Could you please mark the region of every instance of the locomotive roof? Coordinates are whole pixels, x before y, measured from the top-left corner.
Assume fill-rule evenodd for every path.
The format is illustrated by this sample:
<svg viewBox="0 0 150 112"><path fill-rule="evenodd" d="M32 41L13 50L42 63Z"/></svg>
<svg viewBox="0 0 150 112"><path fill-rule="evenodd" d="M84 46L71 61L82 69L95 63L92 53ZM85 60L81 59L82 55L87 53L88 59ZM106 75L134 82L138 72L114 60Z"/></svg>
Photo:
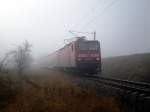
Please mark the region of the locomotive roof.
<svg viewBox="0 0 150 112"><path fill-rule="evenodd" d="M77 42L86 42L93 41L94 42L95 41L100 42L97 40L75 40L77 41L73 41L67 44L61 48L56 51L59 51L63 49L68 46Z"/></svg>
<svg viewBox="0 0 150 112"><path fill-rule="evenodd" d="M70 45L76 42L74 41L71 42L67 44L61 48L57 50L57 51L61 50Z"/></svg>
<svg viewBox="0 0 150 112"><path fill-rule="evenodd" d="M64 49L66 47L77 42L84 42L95 41L100 42L97 40L87 40L83 39L85 40L76 40L69 43L65 45L61 48L60 48L52 53L47 56L49 56L58 51L60 51Z"/></svg>

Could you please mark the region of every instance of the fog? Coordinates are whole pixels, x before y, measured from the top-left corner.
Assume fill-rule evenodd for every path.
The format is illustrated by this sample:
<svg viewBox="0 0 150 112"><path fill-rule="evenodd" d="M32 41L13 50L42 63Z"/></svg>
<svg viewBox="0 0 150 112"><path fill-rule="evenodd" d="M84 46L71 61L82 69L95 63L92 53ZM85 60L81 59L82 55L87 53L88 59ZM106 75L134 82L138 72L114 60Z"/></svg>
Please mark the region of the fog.
<svg viewBox="0 0 150 112"><path fill-rule="evenodd" d="M49 54L60 48L64 45L64 39L68 39L73 37L73 35L67 32L70 30L91 32L96 31L96 39L101 42L102 56L106 57L131 54L147 52L150 52L150 12L150 1L148 0L1 0L0 4L0 56L25 40L28 40L33 46L33 53L35 57L42 56ZM81 34L76 34L79 36L84 35L91 39L93 35Z"/></svg>

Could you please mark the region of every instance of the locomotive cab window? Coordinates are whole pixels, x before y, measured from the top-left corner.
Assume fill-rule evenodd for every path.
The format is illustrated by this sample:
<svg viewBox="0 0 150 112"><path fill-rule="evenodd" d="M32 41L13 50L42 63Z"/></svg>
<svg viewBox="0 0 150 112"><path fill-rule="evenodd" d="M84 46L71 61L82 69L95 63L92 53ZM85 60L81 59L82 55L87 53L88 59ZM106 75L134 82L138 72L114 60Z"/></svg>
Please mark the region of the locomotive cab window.
<svg viewBox="0 0 150 112"><path fill-rule="evenodd" d="M88 47L86 42L81 42L83 43L79 43L79 50L81 51L88 50Z"/></svg>
<svg viewBox="0 0 150 112"><path fill-rule="evenodd" d="M79 50L82 51L90 50L91 51L97 51L99 48L99 43L97 42L92 41L90 42L83 42L79 43Z"/></svg>
<svg viewBox="0 0 150 112"><path fill-rule="evenodd" d="M98 43L89 43L89 50L98 50L99 46Z"/></svg>

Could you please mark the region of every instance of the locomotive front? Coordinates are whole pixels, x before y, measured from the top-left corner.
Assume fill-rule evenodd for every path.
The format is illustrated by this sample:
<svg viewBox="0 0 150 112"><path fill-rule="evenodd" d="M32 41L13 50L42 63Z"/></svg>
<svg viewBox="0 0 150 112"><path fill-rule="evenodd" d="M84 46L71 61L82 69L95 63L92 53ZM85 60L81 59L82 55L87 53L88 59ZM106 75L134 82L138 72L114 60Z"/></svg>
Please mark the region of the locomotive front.
<svg viewBox="0 0 150 112"><path fill-rule="evenodd" d="M87 72L98 73L96 72L101 71L101 60L100 45L99 41L95 40L80 40L82 41L77 41L76 44L76 65L78 70L81 71Z"/></svg>

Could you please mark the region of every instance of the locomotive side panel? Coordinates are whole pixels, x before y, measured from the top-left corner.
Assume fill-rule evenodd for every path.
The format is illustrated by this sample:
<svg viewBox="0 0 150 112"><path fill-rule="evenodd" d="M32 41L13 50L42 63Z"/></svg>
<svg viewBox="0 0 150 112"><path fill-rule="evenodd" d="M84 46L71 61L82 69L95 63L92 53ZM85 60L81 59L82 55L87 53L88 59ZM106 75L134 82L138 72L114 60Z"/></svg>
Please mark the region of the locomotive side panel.
<svg viewBox="0 0 150 112"><path fill-rule="evenodd" d="M75 41L70 47L70 53L71 61L70 64L71 62L71 67L75 68L76 66L76 52Z"/></svg>
<svg viewBox="0 0 150 112"><path fill-rule="evenodd" d="M46 58L45 63L48 63L46 64L48 68L51 68L57 66L58 64L57 52L55 52L53 53Z"/></svg>
<svg viewBox="0 0 150 112"><path fill-rule="evenodd" d="M58 66L61 67L65 67L70 68L71 67L75 67L75 53L74 44L70 44L66 46L58 51L58 56L59 54L58 58L59 62Z"/></svg>
<svg viewBox="0 0 150 112"><path fill-rule="evenodd" d="M59 62L57 66L60 67L66 67L68 62L68 57L67 48L65 46L64 48L59 50L58 53L58 58Z"/></svg>

